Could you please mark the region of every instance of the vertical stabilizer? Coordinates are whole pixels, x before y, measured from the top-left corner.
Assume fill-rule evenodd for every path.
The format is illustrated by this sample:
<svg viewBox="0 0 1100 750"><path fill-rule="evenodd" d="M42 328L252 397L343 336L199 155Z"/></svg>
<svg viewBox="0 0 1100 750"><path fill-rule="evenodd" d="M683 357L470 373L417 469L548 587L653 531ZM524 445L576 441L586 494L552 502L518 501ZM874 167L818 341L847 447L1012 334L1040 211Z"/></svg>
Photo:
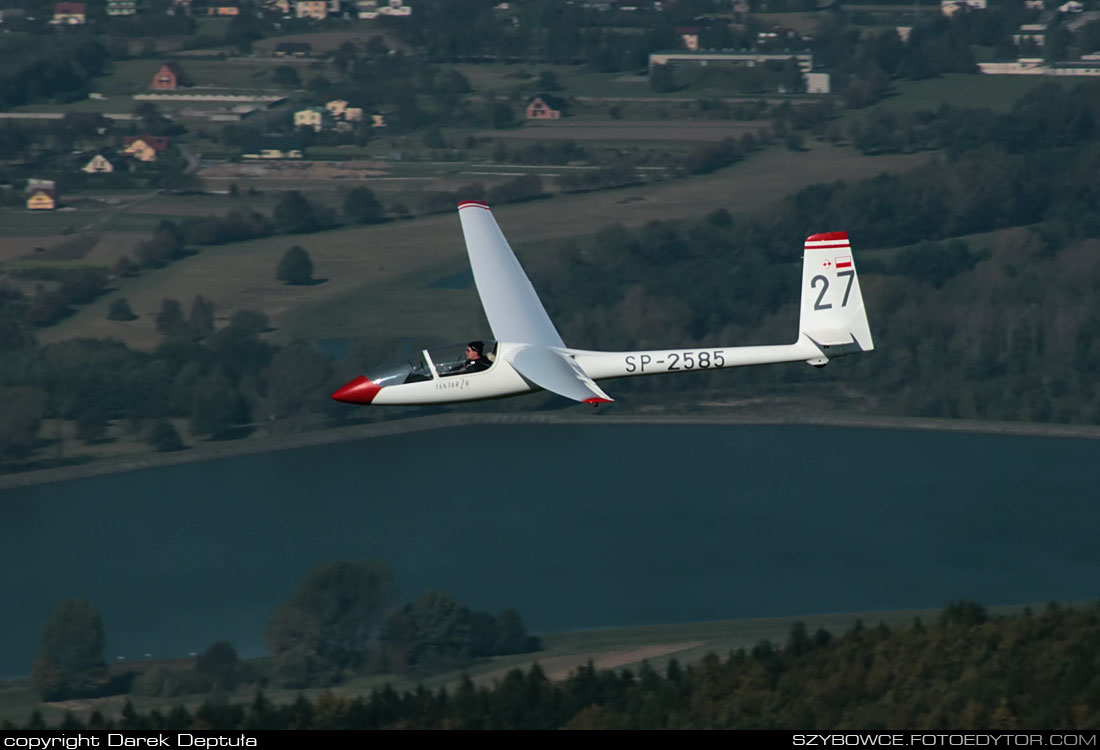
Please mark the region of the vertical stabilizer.
<svg viewBox="0 0 1100 750"><path fill-rule="evenodd" d="M810 338L827 357L822 361L811 361L812 364L824 364L828 357L860 351L871 351L874 347L847 232L832 232L812 235L805 241L800 320L800 335Z"/></svg>

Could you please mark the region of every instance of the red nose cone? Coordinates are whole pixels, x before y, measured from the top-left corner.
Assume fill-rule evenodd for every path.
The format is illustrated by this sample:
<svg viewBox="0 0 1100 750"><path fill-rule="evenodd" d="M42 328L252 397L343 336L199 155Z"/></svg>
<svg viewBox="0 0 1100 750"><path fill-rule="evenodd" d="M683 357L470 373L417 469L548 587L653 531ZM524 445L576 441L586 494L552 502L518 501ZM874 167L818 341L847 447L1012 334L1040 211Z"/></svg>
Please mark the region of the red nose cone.
<svg viewBox="0 0 1100 750"><path fill-rule="evenodd" d="M338 401L356 404L370 404L382 387L375 384L363 375L348 383L332 394L332 398Z"/></svg>

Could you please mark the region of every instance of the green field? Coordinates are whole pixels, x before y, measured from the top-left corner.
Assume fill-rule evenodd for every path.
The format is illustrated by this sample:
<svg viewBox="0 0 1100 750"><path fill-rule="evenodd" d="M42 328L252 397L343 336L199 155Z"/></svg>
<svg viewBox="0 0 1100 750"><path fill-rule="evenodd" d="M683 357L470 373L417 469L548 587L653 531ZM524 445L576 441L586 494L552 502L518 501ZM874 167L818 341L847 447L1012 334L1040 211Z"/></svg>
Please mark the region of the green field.
<svg viewBox="0 0 1100 750"><path fill-rule="evenodd" d="M280 236L207 248L164 269L118 281L119 295L126 297L140 318L124 326L106 319L106 311L114 295L102 297L55 326L41 331L38 339L45 342L80 336L121 337L135 347L150 348L160 342L151 318L165 297L187 301L199 293L214 301L220 316L242 308L267 312L277 329L276 339L299 337L309 340L358 336L415 337L436 340L458 339L484 327L476 297L468 292L426 288L432 281L457 271L465 262L465 252L456 215L448 213L372 226L349 227L308 235ZM616 222L636 228L651 220L700 217L719 207L742 215L764 210L790 193L815 182L863 178L884 171L906 169L921 163L927 155L862 156L847 148L815 144L808 153L777 148L758 153L746 161L710 175L502 206L493 211L523 260L536 260L554 247L554 239L587 235ZM290 287L275 281L274 270L283 252L296 243L307 249L313 260L316 277L328 280L316 286ZM139 225L153 223L154 214L135 218ZM398 321L384 326L379 321Z"/></svg>
<svg viewBox="0 0 1100 750"><path fill-rule="evenodd" d="M1066 85L1063 78L1044 76L998 76L974 74L948 74L941 77L915 81L898 81L893 84L897 93L874 106L880 108L903 112L938 109L943 104L958 107L985 107L997 112L1008 112L1018 98L1040 86L1051 83ZM854 110L855 114L867 110Z"/></svg>

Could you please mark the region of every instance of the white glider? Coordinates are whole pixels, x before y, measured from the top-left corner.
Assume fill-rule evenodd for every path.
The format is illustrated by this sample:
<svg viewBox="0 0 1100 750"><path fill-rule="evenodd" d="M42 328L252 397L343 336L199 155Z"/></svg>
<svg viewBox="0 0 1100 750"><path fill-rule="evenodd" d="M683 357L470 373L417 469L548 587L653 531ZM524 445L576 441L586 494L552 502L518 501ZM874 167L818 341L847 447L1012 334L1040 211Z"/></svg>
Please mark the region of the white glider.
<svg viewBox="0 0 1100 750"><path fill-rule="evenodd" d="M381 367L346 384L331 396L337 400L354 404L409 405L469 401L517 395L543 389L579 402L598 404L613 400L595 382L602 379L800 361L823 367L833 357L870 350L874 347L846 232L815 234L805 240L799 336L794 344L767 346L688 348L619 352L588 351L566 347L485 202L467 201L459 204L459 214L476 286L495 339L424 350L413 358Z"/></svg>

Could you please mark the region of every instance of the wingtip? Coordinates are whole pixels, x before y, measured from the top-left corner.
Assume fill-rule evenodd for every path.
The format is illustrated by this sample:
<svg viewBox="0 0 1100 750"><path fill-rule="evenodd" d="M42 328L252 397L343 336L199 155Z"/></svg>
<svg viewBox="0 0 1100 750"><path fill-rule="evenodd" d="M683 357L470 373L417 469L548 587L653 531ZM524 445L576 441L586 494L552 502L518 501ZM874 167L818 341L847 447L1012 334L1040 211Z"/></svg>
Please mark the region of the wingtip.
<svg viewBox="0 0 1100 750"><path fill-rule="evenodd" d="M611 403L613 399L605 398L592 397L592 398L585 399L584 403L588 404L597 405L603 403Z"/></svg>
<svg viewBox="0 0 1100 750"><path fill-rule="evenodd" d="M487 202L470 200L471 201L463 201L458 204L458 209L460 210L464 208L471 207L475 207L482 208L489 211L489 206Z"/></svg>

